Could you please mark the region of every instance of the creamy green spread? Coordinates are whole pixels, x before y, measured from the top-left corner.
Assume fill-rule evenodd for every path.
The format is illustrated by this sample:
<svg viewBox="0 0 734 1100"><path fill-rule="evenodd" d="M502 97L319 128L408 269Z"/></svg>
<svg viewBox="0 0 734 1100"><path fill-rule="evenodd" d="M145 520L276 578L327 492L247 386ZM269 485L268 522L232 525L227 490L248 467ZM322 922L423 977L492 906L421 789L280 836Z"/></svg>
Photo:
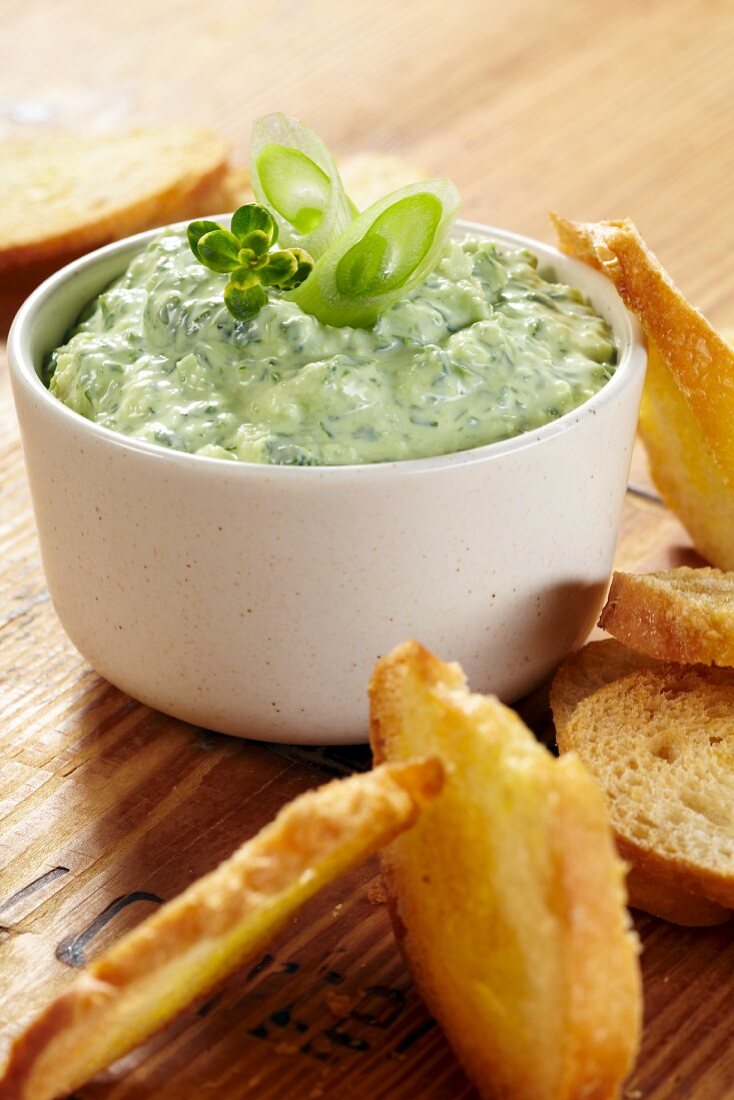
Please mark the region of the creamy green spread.
<svg viewBox="0 0 734 1100"><path fill-rule="evenodd" d="M125 435L189 453L259 463L299 465L340 465L412 459L454 452L517 436L568 413L597 392L614 372L616 349L610 328L576 290L554 281L553 272L539 272L535 255L475 237L450 245L434 273L381 316L372 330L325 326L276 290L255 318L239 323L228 312L222 297L226 277L204 269L192 255L184 232L165 231L134 259L125 274L88 306L66 344L52 352L48 365L51 393L80 414Z"/></svg>

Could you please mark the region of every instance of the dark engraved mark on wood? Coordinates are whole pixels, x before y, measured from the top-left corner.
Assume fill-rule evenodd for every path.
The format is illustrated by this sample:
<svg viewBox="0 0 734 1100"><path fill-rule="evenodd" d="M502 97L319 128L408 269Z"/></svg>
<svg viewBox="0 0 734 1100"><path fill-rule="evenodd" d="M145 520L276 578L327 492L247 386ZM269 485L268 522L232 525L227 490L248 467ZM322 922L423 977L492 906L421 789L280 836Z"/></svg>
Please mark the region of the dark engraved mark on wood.
<svg viewBox="0 0 734 1100"><path fill-rule="evenodd" d="M338 1054L335 1050L333 1044L324 1032L317 1035L310 1039L302 1045L300 1049L301 1053L319 1062L331 1065L337 1065L340 1061Z"/></svg>
<svg viewBox="0 0 734 1100"><path fill-rule="evenodd" d="M402 1012L405 1006L405 995L400 989L377 985L367 989L363 998L353 1009L350 1014L351 1018L365 1023L372 1027L387 1029L395 1022Z"/></svg>
<svg viewBox="0 0 734 1100"><path fill-rule="evenodd" d="M300 1052L320 1062L335 1065L339 1063L343 1051L361 1054L371 1050L371 1042L361 1034L366 1027L388 1030L405 1009L406 997L402 990L384 985L375 985L365 990L357 1004L329 1026L306 1038L311 1026L294 1015L300 1000L290 1001L261 1019L249 1032L252 1037L271 1042L282 1042L285 1036L294 1035L301 1041ZM320 977L326 984L334 986L345 982L344 974L335 970L325 970ZM282 965L278 973L283 974L287 967ZM271 961L267 955L265 961Z"/></svg>
<svg viewBox="0 0 734 1100"><path fill-rule="evenodd" d="M243 995L227 1011L246 1011L252 1008L253 1000L275 1004L283 994L284 987L289 987L289 979L300 970L301 964L293 960L281 962L272 955L267 954L247 973L245 981L246 989ZM261 1038L267 1037L267 1029L271 1021L264 1018L261 1026L265 1034L259 1034L260 1028L255 1029ZM248 988L254 979L260 979L254 989ZM291 1001L288 1007L293 1008L297 1001Z"/></svg>
<svg viewBox="0 0 734 1100"><path fill-rule="evenodd" d="M344 976L339 972L331 970L324 973L323 980L329 984L334 985L341 984L344 980Z"/></svg>
<svg viewBox="0 0 734 1100"><path fill-rule="evenodd" d="M78 968L85 966L87 961L86 954L87 948L94 939L118 914L131 905L144 901L152 902L158 905L163 904L164 899L155 894L142 891L134 891L113 900L98 917L79 933L62 941L58 946L55 953L57 958L62 962L71 967Z"/></svg>
<svg viewBox="0 0 734 1100"><path fill-rule="evenodd" d="M273 956L266 953L256 965L251 968L247 975L246 979L247 983L253 980L261 974L267 967L271 965L274 960Z"/></svg>
<svg viewBox="0 0 734 1100"><path fill-rule="evenodd" d="M202 1005L201 1005L197 1011L197 1016L204 1018L213 1010L221 999L222 993L220 992L209 999Z"/></svg>
<svg viewBox="0 0 734 1100"><path fill-rule="evenodd" d="M270 1016L270 1022L280 1028L288 1028L295 1031L299 1034L303 1034L308 1031L308 1025L304 1022L295 1018L292 1016L293 1004L289 1004L274 1012Z"/></svg>
<svg viewBox="0 0 734 1100"><path fill-rule="evenodd" d="M365 1040L346 1031L342 1026L345 1021L341 1021L323 1031L324 1036L337 1046L345 1048L355 1052L363 1053L370 1049L370 1044Z"/></svg>
<svg viewBox="0 0 734 1100"><path fill-rule="evenodd" d="M293 1012L296 1002L291 1002L272 1012L268 1018L250 1030L249 1034L257 1038L266 1039L273 1037L269 1029L272 1027L293 1032L300 1037L308 1031L309 1025L293 1016ZM282 1035L277 1037L282 1040Z"/></svg>
<svg viewBox="0 0 734 1100"><path fill-rule="evenodd" d="M349 1014L305 1043L301 1048L301 1052L319 1061L333 1063L339 1060L334 1055L333 1047L345 1049L355 1053L365 1053L371 1049L371 1044L364 1038L347 1027L351 1020L372 1027L386 1030L393 1024L405 1007L405 995L400 990L384 986L375 986L366 990L364 997Z"/></svg>
<svg viewBox="0 0 734 1100"><path fill-rule="evenodd" d="M17 904L18 902L27 898L34 894L56 879L70 872L68 867L57 866L33 880L0 903L0 912L3 912Z"/></svg>
<svg viewBox="0 0 734 1100"><path fill-rule="evenodd" d="M394 1052L399 1055L403 1054L411 1047L433 1029L437 1026L435 1020L430 1019L409 1032L397 1045Z"/></svg>

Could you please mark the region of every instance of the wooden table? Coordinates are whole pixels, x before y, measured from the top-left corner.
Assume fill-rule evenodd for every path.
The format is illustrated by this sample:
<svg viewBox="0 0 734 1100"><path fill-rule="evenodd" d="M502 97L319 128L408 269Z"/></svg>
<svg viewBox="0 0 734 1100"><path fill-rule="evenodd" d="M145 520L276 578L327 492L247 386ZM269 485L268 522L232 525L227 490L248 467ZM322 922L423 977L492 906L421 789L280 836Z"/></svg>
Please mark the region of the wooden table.
<svg viewBox="0 0 734 1100"><path fill-rule="evenodd" d="M547 238L549 207L578 218L631 215L692 299L718 324L734 324L734 49L734 8L724 0L616 0L522 0L494 6L484 0L335 2L126 0L126 4L57 0L53 5L0 2L6 38L0 81L0 137L52 112L90 128L184 118L221 127L243 157L253 116L276 108L304 117L342 154L373 149L404 152L433 171L450 174L462 189L465 216ZM0 375L1 615L0 840L0 1022L5 1040L88 959L256 831L284 801L329 776L368 766L367 750L301 750L239 742L170 720L128 699L88 669L56 621L44 584L5 370ZM452 1100L474 1096L439 1029L421 1004L394 945L372 862L313 901L256 965L78 1094L86 1100L216 1097L378 1097ZM647 1030L627 1098L713 1100L734 1096L734 947L729 927L689 932L641 915ZM641 569L696 559L681 528L656 499L638 453L626 505L617 563ZM7 320L25 289L15 278L1 287L0 309ZM527 708L538 730L548 721L541 695Z"/></svg>

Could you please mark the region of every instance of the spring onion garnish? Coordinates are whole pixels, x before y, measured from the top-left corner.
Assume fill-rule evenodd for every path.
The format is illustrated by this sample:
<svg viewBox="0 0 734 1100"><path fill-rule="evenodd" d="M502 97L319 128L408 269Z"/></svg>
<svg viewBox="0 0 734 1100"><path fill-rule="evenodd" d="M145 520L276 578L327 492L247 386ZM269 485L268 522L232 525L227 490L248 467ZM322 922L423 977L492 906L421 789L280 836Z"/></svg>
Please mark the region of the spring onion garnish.
<svg viewBox="0 0 734 1100"><path fill-rule="evenodd" d="M356 218L347 229L317 262L308 279L289 296L304 310L324 323L336 326L370 327L387 308L423 280L435 267L445 246L460 200L456 186L446 178L406 186L378 201Z"/></svg>
<svg viewBox="0 0 734 1100"><path fill-rule="evenodd" d="M238 320L248 320L255 316L268 300L267 287L277 287L284 290L296 289L307 277L315 265L309 253L298 247L277 251L270 251L278 239L278 226L268 210L257 204L249 204L239 208L232 217L230 231L213 221L201 220L192 222L188 227L187 236L193 254L202 265L215 272L231 274L224 291L224 301L230 313Z"/></svg>
<svg viewBox="0 0 734 1100"><path fill-rule="evenodd" d="M272 210L279 225L281 240L288 246L299 246L318 259L349 225L356 214L356 209L346 195L337 169L329 150L317 135L302 122L279 113L261 117L253 126L250 159L251 183L257 199Z"/></svg>

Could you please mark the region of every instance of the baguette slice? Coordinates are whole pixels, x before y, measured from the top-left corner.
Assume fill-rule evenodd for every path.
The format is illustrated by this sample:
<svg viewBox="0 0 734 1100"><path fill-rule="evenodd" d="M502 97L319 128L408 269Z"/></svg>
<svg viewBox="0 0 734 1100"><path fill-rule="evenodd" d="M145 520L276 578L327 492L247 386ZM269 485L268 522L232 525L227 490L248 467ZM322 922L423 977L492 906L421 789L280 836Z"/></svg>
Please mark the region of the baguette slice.
<svg viewBox="0 0 734 1100"><path fill-rule="evenodd" d="M0 270L54 258L64 259L146 228L215 212L221 206L229 210L234 186L241 187L241 181L229 175L227 143L215 132L187 125L170 126L90 137L67 135L0 143L0 177L3 181L3 218L0 227Z"/></svg>
<svg viewBox="0 0 734 1100"><path fill-rule="evenodd" d="M702 314L688 302L644 242L635 226L629 219L591 223L571 222L551 213L561 249L598 268L612 280L626 306L637 315L648 337L652 339L696 421L726 484L734 489L734 350L712 327Z"/></svg>
<svg viewBox="0 0 734 1100"><path fill-rule="evenodd" d="M615 572L607 601L598 624L628 646L660 659L689 664L699 663L709 665L734 666L734 572L725 573L717 569L681 567L673 570L642 575Z"/></svg>
<svg viewBox="0 0 734 1100"><path fill-rule="evenodd" d="M734 569L734 341L731 333L716 334L703 316L686 301L649 250L631 222L574 223L551 214L562 250L602 270L614 283L626 305L638 315L648 339L648 368L640 414L640 433L649 456L651 475L666 503L686 527L697 549L708 561L724 570Z"/></svg>
<svg viewBox="0 0 734 1100"><path fill-rule="evenodd" d="M295 910L331 880L356 865L415 822L423 806L440 792L444 771L436 759L393 765L334 782L299 797L283 808L275 819L213 872L195 881L185 892L149 917L97 959L16 1038L0 1086L1 1100L47 1100L66 1095L142 1041L254 954L283 927Z"/></svg>
<svg viewBox="0 0 734 1100"><path fill-rule="evenodd" d="M659 662L645 654L637 652L613 638L588 643L565 659L556 673L551 687L550 700L556 732L567 724L579 703L601 687L636 671L657 666Z"/></svg>
<svg viewBox="0 0 734 1100"><path fill-rule="evenodd" d="M649 460L651 475L666 504L682 521L700 554L708 561L723 570L734 570L734 490L727 484L695 417L669 369L652 340L648 340L648 367L640 412L639 429Z"/></svg>
<svg viewBox="0 0 734 1100"><path fill-rule="evenodd" d="M339 172L347 194L359 210L363 210L393 191L415 182L428 179L429 175L423 167L418 165L401 155L375 152L353 154L338 162Z"/></svg>
<svg viewBox="0 0 734 1100"><path fill-rule="evenodd" d="M660 666L661 662L629 648L613 638L589 643L564 661L555 675L551 689L550 700L559 746L564 743L564 730L579 704L600 688L636 671ZM630 906L655 915L673 923L689 926L706 926L728 921L731 916L730 910L682 887L672 880L667 868L646 863L644 869L631 863L627 877L627 889ZM618 847L623 855L629 855L623 841L618 839Z"/></svg>
<svg viewBox="0 0 734 1100"><path fill-rule="evenodd" d="M682 924L714 923L729 918L734 904L734 670L667 664L651 670L638 671L604 686L578 703L569 719L557 727L559 750L577 752L605 789L620 854L632 865L631 902L635 905Z"/></svg>
<svg viewBox="0 0 734 1100"><path fill-rule="evenodd" d="M598 1100L617 1096L637 1050L640 1026L640 983L636 938L629 930L622 863L616 855L602 793L577 758L556 759L535 739L516 714L492 698L469 694L459 665L446 665L413 641L399 647L377 665L371 684L371 738L376 760L400 761L427 751L443 759L448 779L440 799L423 814L410 838L399 838L383 854L383 870L392 905L395 930L420 991L484 1097L518 1100Z"/></svg>

